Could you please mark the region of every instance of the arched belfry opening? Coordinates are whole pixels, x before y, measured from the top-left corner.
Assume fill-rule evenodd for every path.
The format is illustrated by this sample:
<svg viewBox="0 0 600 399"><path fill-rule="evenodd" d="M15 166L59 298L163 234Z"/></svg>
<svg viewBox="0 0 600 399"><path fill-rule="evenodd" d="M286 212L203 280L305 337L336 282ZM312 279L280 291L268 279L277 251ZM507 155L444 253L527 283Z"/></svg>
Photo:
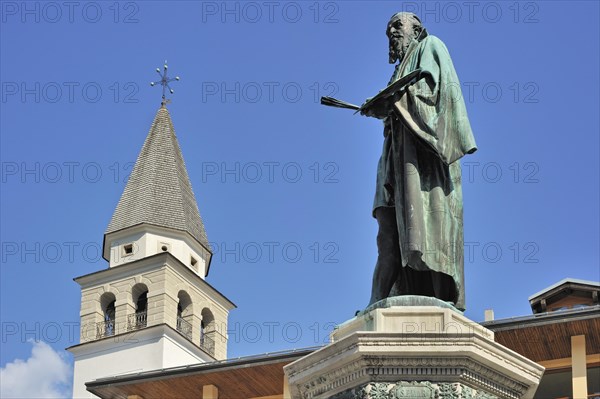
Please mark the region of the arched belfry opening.
<svg viewBox="0 0 600 399"><path fill-rule="evenodd" d="M147 327L148 292L148 289L146 285L142 283L138 283L132 287L132 298L135 305L135 314L129 315L128 324L128 330L135 330Z"/></svg>
<svg viewBox="0 0 600 399"><path fill-rule="evenodd" d="M215 349L215 339L216 325L213 313L208 308L204 308L201 313L202 321L201 319L200 334L200 347L204 350L211 355L214 355Z"/></svg>
<svg viewBox="0 0 600 399"><path fill-rule="evenodd" d="M178 293L177 320L176 326L178 331L192 341L192 334L193 326L192 322L193 314L192 301L190 295L186 291L182 290Z"/></svg>
<svg viewBox="0 0 600 399"><path fill-rule="evenodd" d="M103 318L101 322L97 324L96 333L96 339L114 335L115 333L115 315L116 317L115 307L116 299L114 294L110 292L105 292L100 298L100 305L102 310Z"/></svg>

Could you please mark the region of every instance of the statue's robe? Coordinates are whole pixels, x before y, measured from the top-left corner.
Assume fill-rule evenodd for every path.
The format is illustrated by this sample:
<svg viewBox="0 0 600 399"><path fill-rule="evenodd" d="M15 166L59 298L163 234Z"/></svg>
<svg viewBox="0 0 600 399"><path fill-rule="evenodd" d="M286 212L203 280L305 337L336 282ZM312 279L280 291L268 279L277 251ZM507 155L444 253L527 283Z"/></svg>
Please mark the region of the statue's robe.
<svg viewBox="0 0 600 399"><path fill-rule="evenodd" d="M455 286L450 288L451 300L458 309L465 309L464 277L463 207L459 159L466 154L474 152L476 148L458 78L447 49L441 40L423 32L421 41L412 41L402 62L397 66L390 83L417 69L421 69L426 76L396 96L392 114L385 119L383 152L379 162L374 207L395 206L401 253L402 270L390 296L408 294L407 267L417 271L433 271L449 275Z"/></svg>

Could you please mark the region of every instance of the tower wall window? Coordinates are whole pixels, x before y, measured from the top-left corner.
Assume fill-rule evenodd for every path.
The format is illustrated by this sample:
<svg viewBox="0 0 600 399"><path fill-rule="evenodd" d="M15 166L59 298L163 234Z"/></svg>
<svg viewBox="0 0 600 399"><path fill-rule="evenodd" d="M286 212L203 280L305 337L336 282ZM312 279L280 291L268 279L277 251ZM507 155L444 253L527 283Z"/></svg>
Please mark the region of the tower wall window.
<svg viewBox="0 0 600 399"><path fill-rule="evenodd" d="M148 301L147 297L148 293L148 287L144 284L140 283L133 286L132 289L132 299L136 305L136 309L134 315L129 315L128 320L128 330L135 330L147 327L147 315Z"/></svg>
<svg viewBox="0 0 600 399"><path fill-rule="evenodd" d="M190 295L186 291L182 290L178 294L177 321L176 327L179 332L183 335L190 340L192 340L193 326L192 321L193 315L192 301Z"/></svg>
<svg viewBox="0 0 600 399"><path fill-rule="evenodd" d="M100 299L100 303L103 314L103 320L96 325L96 339L105 338L103 337L111 336L115 334L115 303L116 301L114 293L107 292L102 295Z"/></svg>
<svg viewBox="0 0 600 399"><path fill-rule="evenodd" d="M216 330L214 317L212 313L209 308L204 308L201 313L202 319L201 323L200 338L200 347L212 356L214 356L215 352L215 336Z"/></svg>
<svg viewBox="0 0 600 399"><path fill-rule="evenodd" d="M133 255L133 243L131 243L123 245L122 249L122 255L125 256Z"/></svg>
<svg viewBox="0 0 600 399"><path fill-rule="evenodd" d="M164 252L169 252L171 251L171 247L170 243L161 241L161 242L158 243L158 247L159 251Z"/></svg>

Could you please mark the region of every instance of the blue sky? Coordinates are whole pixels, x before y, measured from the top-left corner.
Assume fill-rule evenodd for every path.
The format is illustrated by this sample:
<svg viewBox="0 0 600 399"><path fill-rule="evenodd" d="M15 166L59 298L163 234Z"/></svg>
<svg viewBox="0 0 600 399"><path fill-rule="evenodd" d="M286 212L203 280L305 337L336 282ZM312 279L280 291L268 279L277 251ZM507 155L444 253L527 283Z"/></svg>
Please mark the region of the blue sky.
<svg viewBox="0 0 600 399"><path fill-rule="evenodd" d="M566 277L599 281L599 5L593 1L466 2L196 2L188 1L76 2L70 8L61 2L2 2L0 31L1 129L1 276L2 368L31 356L32 340L42 340L59 353L78 342L79 287L72 278L108 267L99 254L104 232L160 102L160 90L149 85L166 58L171 74L181 76L169 107L209 239L216 250L208 281L239 306L230 315L229 357L323 344L333 325L345 321L367 304L376 253L376 222L371 216L376 166L383 140L381 122L318 105L318 97L328 94L358 104L385 86L394 68L387 63L386 23L392 14L403 9L418 13L429 32L446 42L460 79L479 151L463 159L463 176L467 317L480 321L486 308L494 308L497 319L529 314L528 296Z"/></svg>

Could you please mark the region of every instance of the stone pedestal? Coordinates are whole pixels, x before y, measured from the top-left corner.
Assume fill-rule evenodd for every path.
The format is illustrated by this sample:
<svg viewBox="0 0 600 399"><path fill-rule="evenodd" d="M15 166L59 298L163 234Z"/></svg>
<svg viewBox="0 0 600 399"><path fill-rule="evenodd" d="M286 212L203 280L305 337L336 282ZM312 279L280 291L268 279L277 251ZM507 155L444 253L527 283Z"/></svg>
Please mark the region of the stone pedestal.
<svg viewBox="0 0 600 399"><path fill-rule="evenodd" d="M295 399L381 399L404 398L459 399L532 398L544 371L543 367L495 342L493 332L466 318L459 312L445 304L442 306L405 306L373 307L338 327L332 334L330 344L288 365L284 369L288 378L291 396Z"/></svg>

